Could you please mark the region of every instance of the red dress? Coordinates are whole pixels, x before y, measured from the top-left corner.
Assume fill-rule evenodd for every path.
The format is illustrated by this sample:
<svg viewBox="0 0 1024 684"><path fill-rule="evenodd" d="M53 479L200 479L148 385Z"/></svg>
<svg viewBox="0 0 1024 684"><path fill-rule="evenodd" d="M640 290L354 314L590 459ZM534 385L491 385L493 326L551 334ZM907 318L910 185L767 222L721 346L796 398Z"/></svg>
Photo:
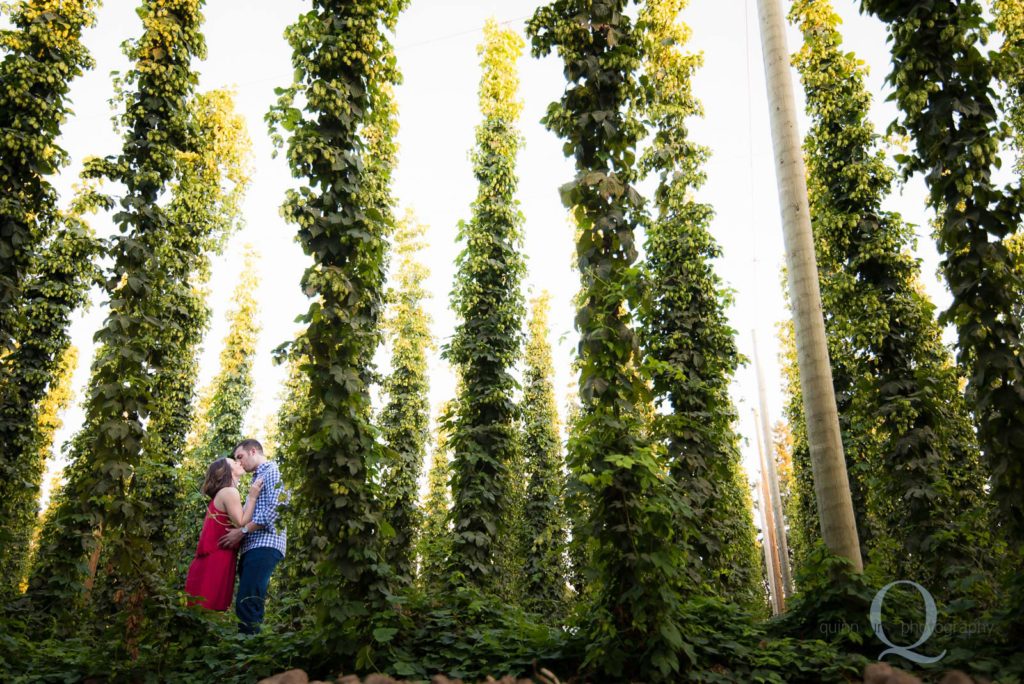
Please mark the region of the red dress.
<svg viewBox="0 0 1024 684"><path fill-rule="evenodd" d="M195 556L190 566L185 584L185 592L193 597L203 597L190 601L190 605L199 605L208 609L224 611L230 606L233 594L236 570L237 549L225 549L218 546L219 539L233 527L227 514L216 509L211 499L199 539Z"/></svg>

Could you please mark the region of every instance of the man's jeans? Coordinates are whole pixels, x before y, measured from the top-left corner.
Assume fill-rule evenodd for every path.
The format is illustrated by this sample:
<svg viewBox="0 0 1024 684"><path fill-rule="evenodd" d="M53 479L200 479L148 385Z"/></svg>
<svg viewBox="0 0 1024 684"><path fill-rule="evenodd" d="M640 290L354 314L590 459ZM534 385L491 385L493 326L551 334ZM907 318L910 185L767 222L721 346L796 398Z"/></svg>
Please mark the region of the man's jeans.
<svg viewBox="0 0 1024 684"><path fill-rule="evenodd" d="M273 570L283 557L282 553L276 549L267 547L256 547L242 554L239 560L239 579L235 605L236 614L240 621L240 632L250 634L258 634L264 615L264 607L269 581Z"/></svg>

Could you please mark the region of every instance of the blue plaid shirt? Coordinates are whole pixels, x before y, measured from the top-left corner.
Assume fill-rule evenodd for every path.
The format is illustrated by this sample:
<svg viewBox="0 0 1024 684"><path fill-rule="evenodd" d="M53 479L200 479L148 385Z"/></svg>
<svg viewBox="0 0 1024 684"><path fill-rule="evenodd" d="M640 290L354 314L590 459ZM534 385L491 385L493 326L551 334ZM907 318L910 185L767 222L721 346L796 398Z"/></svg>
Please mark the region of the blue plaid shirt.
<svg viewBox="0 0 1024 684"><path fill-rule="evenodd" d="M240 550L242 554L256 547L267 547L277 549L283 556L286 550L287 534L283 528L278 529L276 525L279 515L278 506L286 501L288 495L282 484L278 467L275 463L267 461L257 467L253 475L253 480L263 477L263 485L255 504L252 523L262 525L263 529L252 531L244 535Z"/></svg>

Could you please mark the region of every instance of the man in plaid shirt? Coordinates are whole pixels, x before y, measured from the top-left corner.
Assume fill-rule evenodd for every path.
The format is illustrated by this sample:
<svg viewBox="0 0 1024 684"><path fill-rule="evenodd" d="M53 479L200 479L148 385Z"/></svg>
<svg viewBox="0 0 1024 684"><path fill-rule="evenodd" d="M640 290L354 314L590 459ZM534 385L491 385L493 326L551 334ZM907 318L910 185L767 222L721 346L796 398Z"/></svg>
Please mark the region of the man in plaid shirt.
<svg viewBox="0 0 1024 684"><path fill-rule="evenodd" d="M241 546L238 567L238 584L234 609L240 621L240 631L249 634L258 633L264 616L264 607L268 585L274 568L284 558L287 536L285 530L278 526L279 508L286 498L277 464L266 460L261 443L253 439L245 439L236 446L233 456L254 479L263 478L263 486L256 500L252 521L243 526L229 531L219 541L220 546L230 548Z"/></svg>

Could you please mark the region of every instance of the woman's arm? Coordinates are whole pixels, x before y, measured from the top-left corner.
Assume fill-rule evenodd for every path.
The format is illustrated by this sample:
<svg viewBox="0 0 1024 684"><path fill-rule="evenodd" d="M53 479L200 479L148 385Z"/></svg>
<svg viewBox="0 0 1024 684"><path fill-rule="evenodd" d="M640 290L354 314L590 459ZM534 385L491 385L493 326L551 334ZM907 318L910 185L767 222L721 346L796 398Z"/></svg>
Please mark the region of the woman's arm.
<svg viewBox="0 0 1024 684"><path fill-rule="evenodd" d="M232 524L237 527L246 523L242 520L243 514L243 510L238 490L233 487L225 487L216 494L219 501L215 501L215 506L219 509L223 509Z"/></svg>
<svg viewBox="0 0 1024 684"><path fill-rule="evenodd" d="M256 503L263 484L263 479L262 477L255 480L249 488L245 505L241 512L241 521L235 523L236 527L241 527L251 522Z"/></svg>
<svg viewBox="0 0 1024 684"><path fill-rule="evenodd" d="M223 508L231 523L236 527L241 527L250 522L252 518L256 500L262 487L262 478L256 480L250 488L246 504L243 508L238 490L233 487L224 487L217 495L220 505L215 500L215 506Z"/></svg>

